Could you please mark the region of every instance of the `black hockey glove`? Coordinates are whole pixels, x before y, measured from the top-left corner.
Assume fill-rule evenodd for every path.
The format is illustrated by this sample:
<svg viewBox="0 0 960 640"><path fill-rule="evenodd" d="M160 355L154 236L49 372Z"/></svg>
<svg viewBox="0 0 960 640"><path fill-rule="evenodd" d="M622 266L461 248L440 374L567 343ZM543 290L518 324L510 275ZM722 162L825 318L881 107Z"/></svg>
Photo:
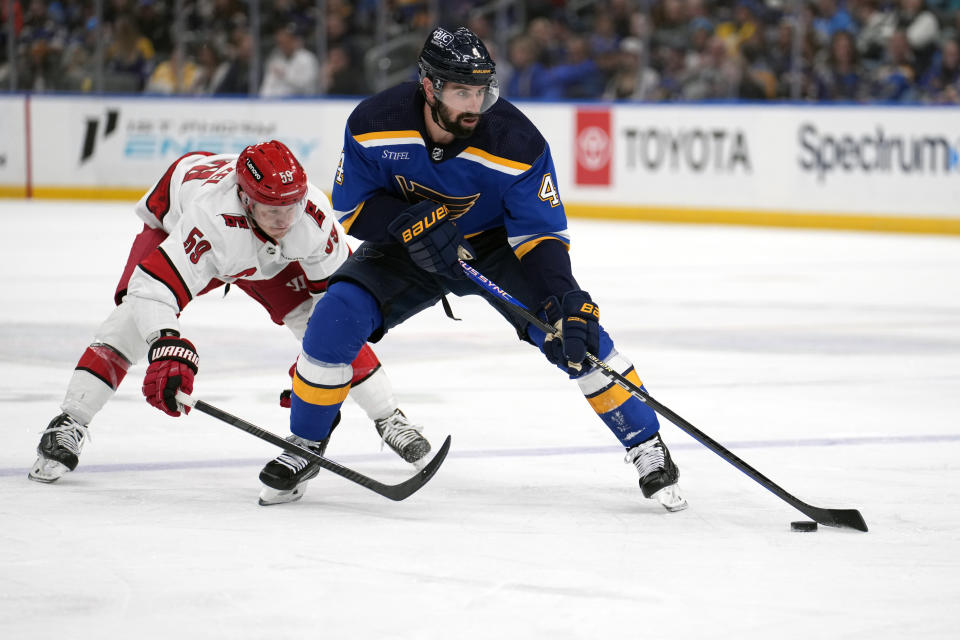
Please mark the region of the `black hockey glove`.
<svg viewBox="0 0 960 640"><path fill-rule="evenodd" d="M575 377L582 372L587 352L598 356L599 344L599 307L595 305L587 292L580 290L575 290L565 293L561 304L554 295L547 299L542 306L540 314L546 321L559 329L559 334L548 334L542 348L548 360L565 370L571 377Z"/></svg>
<svg viewBox="0 0 960 640"><path fill-rule="evenodd" d="M446 206L429 200L424 200L406 209L388 225L387 230L393 238L406 247L413 262L420 268L428 272L454 279L465 277L458 262L459 259L470 260L474 255L472 248L455 225L449 218L449 211Z"/></svg>

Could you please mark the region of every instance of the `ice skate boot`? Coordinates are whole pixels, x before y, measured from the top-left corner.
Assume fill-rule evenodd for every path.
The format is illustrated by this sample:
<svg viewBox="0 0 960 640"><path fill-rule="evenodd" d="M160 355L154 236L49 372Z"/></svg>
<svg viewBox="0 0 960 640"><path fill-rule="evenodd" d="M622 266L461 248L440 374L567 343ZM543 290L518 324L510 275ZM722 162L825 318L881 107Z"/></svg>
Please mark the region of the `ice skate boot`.
<svg viewBox="0 0 960 640"><path fill-rule="evenodd" d="M399 456L405 461L412 464L419 470L425 465L427 455L431 449L431 445L421 434L422 427L412 424L406 417L401 410L397 409L391 416L375 421L375 426L383 441Z"/></svg>
<svg viewBox="0 0 960 640"><path fill-rule="evenodd" d="M28 475L31 480L46 483L53 483L66 473L75 469L78 464L78 460L83 444L87 437L88 428L79 423L66 413L62 413L53 419L43 433L37 449L38 457Z"/></svg>
<svg viewBox="0 0 960 640"><path fill-rule="evenodd" d="M672 461L669 451L658 433L651 438L629 449L626 454L625 462L634 464L640 476L639 485L645 498L656 498L666 510L673 512L686 509L688 504L680 491L678 483L679 471L677 465Z"/></svg>
<svg viewBox="0 0 960 640"><path fill-rule="evenodd" d="M264 506L293 502L303 497L307 482L318 474L320 466L295 453L285 451L275 459L267 463L260 473L259 478L263 485L259 498L259 505ZM319 441L308 440L292 434L285 440L305 448L319 455L323 455L330 438Z"/></svg>

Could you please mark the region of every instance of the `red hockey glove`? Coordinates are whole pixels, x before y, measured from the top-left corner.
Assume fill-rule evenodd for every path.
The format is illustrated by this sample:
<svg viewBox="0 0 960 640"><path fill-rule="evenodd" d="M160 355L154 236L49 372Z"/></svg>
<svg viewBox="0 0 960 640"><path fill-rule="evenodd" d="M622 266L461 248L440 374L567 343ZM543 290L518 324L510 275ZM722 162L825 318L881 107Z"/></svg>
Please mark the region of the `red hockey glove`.
<svg viewBox="0 0 960 640"><path fill-rule="evenodd" d="M194 346L190 341L176 336L163 336L154 341L148 349L148 366L144 379L142 391L148 403L169 415L176 417L181 415L181 410L185 413L189 413L191 407L182 407L174 396L179 389L188 394L192 393L194 377L198 370L199 359Z"/></svg>
<svg viewBox="0 0 960 640"><path fill-rule="evenodd" d="M292 400L292 389L284 389L280 394L280 406L283 408L291 408ZM295 375L297 363L295 361L288 371L289 376L293 379Z"/></svg>
<svg viewBox="0 0 960 640"><path fill-rule="evenodd" d="M597 355L599 348L599 307L595 305L587 292L580 290L575 290L566 293L561 304L554 295L546 300L541 310L541 316L560 330L559 334L547 335L542 349L548 360L562 368L572 377L578 376L583 370L584 361L588 352Z"/></svg>

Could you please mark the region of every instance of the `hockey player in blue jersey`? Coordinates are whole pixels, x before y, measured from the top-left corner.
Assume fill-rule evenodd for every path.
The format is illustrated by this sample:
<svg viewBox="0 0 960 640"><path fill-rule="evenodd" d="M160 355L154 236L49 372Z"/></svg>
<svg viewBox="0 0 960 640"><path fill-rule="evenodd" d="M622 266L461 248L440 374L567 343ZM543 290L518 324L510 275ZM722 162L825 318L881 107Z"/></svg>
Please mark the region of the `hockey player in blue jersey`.
<svg viewBox="0 0 960 640"><path fill-rule="evenodd" d="M483 43L468 29L436 29L429 35L419 58L420 81L401 84L362 101L347 120L344 145L333 187L333 208L347 232L364 242L331 279L329 291L317 304L307 329L293 384L291 431L301 444L321 450L350 387L351 363L366 342L378 342L390 329L441 300L451 316L445 295L481 295L477 284L465 278L458 259L462 258L560 330L560 338L550 337L508 309L493 305L514 326L521 339L535 346L574 380L593 409L626 449L626 461L636 467L643 496L657 499L668 511L680 510L688 506L677 485L679 472L660 436L656 413L584 361L589 351L636 384L642 384L630 361L615 349L611 338L599 323L599 307L574 279L568 250L570 239L548 143L532 123L508 101L500 100L495 65ZM261 503L291 502L303 494L303 483L316 474L305 458L290 466L290 454L284 454L286 462L270 461L261 473Z"/></svg>

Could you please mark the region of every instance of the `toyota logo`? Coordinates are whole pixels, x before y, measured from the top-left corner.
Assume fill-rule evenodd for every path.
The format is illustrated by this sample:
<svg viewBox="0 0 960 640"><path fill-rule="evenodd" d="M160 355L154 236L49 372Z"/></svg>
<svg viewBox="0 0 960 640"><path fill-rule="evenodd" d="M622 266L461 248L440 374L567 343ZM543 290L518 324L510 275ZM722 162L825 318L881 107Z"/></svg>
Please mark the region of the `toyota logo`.
<svg viewBox="0 0 960 640"><path fill-rule="evenodd" d="M578 161L584 168L593 171L601 169L609 163L610 155L610 143L609 136L603 128L593 126L583 128L577 137Z"/></svg>

